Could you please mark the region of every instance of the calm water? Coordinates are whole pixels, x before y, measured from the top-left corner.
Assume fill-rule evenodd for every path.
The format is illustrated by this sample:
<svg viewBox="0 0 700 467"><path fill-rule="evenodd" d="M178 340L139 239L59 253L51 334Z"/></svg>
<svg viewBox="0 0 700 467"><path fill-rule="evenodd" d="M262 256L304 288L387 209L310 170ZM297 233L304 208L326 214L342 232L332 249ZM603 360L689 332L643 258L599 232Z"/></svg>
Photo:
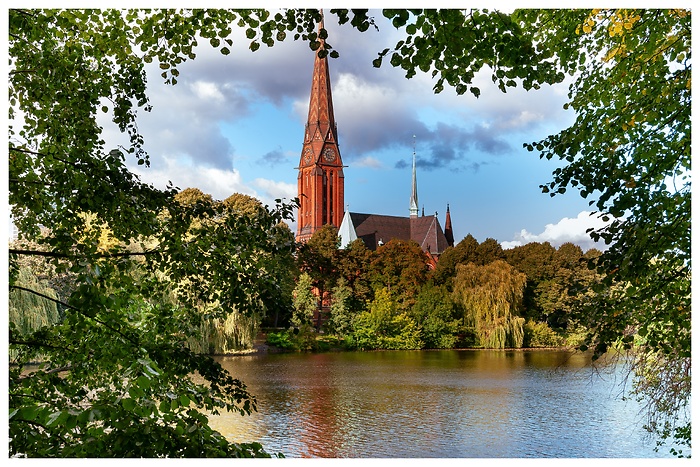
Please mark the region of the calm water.
<svg viewBox="0 0 700 467"><path fill-rule="evenodd" d="M668 456L667 452L654 453L652 443L641 428L639 406L633 401L622 401L622 372L609 370L601 374L591 369L585 356L553 351L408 351L392 352L293 354L226 357L218 359L233 375L243 380L258 400L258 412L248 416L225 414L212 420L212 425L233 442L259 441L269 453L281 452L288 457L378 458L455 457L493 458L556 457L653 457Z"/></svg>

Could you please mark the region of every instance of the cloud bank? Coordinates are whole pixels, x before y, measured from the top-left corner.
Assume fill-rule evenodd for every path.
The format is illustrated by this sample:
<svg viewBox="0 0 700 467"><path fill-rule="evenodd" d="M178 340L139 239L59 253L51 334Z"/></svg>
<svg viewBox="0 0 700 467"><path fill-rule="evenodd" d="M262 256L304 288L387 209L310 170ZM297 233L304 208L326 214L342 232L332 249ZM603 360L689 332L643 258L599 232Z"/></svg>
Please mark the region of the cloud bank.
<svg viewBox="0 0 700 467"><path fill-rule="evenodd" d="M555 224L547 224L542 232L538 234L534 234L523 228L519 233L515 234L512 241L501 242L502 248L507 249L533 242L537 242L541 243L548 242L556 248L565 243L570 242L580 246L584 252L592 248L604 250L608 247L602 242L594 242L590 237L586 230L590 228L599 229L607 224L600 219L597 213L593 213L588 211L581 211L576 218L571 218L565 217Z"/></svg>

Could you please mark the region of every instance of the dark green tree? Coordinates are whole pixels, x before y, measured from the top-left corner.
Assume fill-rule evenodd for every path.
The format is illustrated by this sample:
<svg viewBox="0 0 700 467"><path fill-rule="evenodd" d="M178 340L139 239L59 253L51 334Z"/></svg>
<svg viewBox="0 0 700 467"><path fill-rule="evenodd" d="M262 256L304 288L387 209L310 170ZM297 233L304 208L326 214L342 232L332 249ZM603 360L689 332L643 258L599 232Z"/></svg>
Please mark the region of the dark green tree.
<svg viewBox="0 0 700 467"><path fill-rule="evenodd" d="M501 260L505 258L505 255L503 249L498 241L492 238L487 238L476 247L474 263L478 265L486 265L497 260Z"/></svg>
<svg viewBox="0 0 700 467"><path fill-rule="evenodd" d="M329 293L340 277L339 262L339 252L340 240L336 226L326 224L312 235L308 242L299 246L297 258L297 262L301 271L308 274L311 278L314 286L318 292L319 307L329 305L330 298ZM316 325L318 329L322 323L318 321Z"/></svg>
<svg viewBox="0 0 700 467"><path fill-rule="evenodd" d="M437 265L431 274L432 279L438 284L444 284L451 288L451 281L455 274L455 268L457 264L465 264L476 261L477 255L476 251L479 245L478 241L470 234L469 234L453 247L448 247L441 255Z"/></svg>
<svg viewBox="0 0 700 467"><path fill-rule="evenodd" d="M427 256L416 242L393 239L376 249L374 259L370 265L369 272L375 294L379 290L386 290L397 303L402 310L407 311L412 307L420 290L427 280L429 268L427 262Z"/></svg>
<svg viewBox="0 0 700 467"><path fill-rule="evenodd" d="M527 282L523 300L524 306L524 316L534 321L546 321L546 317L539 299L540 284L552 280L554 273L553 259L556 249L548 242L540 243L536 242L532 242L527 244L509 249L504 251L506 261L519 271L525 274L527 278Z"/></svg>
<svg viewBox="0 0 700 467"><path fill-rule="evenodd" d="M349 244L346 248L339 251L340 255L338 265L340 273L352 291L353 308L362 309L375 298L369 274L370 267L375 255L373 251L369 250L361 239L357 239Z"/></svg>
<svg viewBox="0 0 700 467"><path fill-rule="evenodd" d="M451 348L456 345L459 321L456 317L455 307L449 292L445 286L436 286L429 282L421 290L411 311L411 315L421 329L421 338L424 343L425 348L442 349Z"/></svg>
<svg viewBox="0 0 700 467"><path fill-rule="evenodd" d="M352 294L352 289L346 284L345 279L341 277L336 285L331 292L331 297L330 316L327 327L330 332L342 338L348 336L352 330L352 323L354 318L359 310L353 307L354 300Z"/></svg>

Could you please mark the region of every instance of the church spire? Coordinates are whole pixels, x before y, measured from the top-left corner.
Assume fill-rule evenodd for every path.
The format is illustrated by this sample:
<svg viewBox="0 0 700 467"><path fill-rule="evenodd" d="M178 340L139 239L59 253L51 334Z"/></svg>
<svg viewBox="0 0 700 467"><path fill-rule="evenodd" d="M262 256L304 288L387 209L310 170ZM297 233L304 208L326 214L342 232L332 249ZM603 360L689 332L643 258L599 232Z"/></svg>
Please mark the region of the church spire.
<svg viewBox="0 0 700 467"><path fill-rule="evenodd" d="M298 196L300 205L297 218L297 241L305 242L324 225L329 224L340 227L344 212L344 182L343 165L338 144L337 131L333 108L329 67L327 56L319 57L319 48L314 52L315 56L309 104L308 118L305 129L303 146L298 169ZM323 13L321 11L321 20L318 25L319 41L323 48L324 41L320 33L324 30Z"/></svg>
<svg viewBox="0 0 700 467"><path fill-rule="evenodd" d="M316 140L324 141L329 139L337 140L337 132L333 109L330 74L328 64L327 56L320 58L317 52L322 49L325 42L320 36L321 30L324 29L323 12L321 12L321 20L318 27L320 47L315 51L315 59L313 72L308 115L306 127L305 142Z"/></svg>
<svg viewBox="0 0 700 467"><path fill-rule="evenodd" d="M412 187L410 203L409 212L410 210L410 217L413 218L418 217L418 198L417 191L416 168L416 163L415 140L415 134L414 137L414 143L412 171Z"/></svg>
<svg viewBox="0 0 700 467"><path fill-rule="evenodd" d="M449 204L447 204L446 218L445 223L445 227L444 231L445 237L449 246L454 247L454 238L450 213Z"/></svg>

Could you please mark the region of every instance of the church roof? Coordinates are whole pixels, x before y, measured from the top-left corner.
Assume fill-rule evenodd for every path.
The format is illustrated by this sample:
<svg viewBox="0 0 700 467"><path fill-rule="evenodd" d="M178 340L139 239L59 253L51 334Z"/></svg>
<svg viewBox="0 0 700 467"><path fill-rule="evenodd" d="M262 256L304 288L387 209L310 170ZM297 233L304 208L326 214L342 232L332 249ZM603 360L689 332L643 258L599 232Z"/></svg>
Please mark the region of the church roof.
<svg viewBox="0 0 700 467"><path fill-rule="evenodd" d="M405 217L346 212L346 216L339 230L341 238L341 246L344 247L351 242L348 228L354 227L355 237L363 240L368 249L375 250L379 246L393 239L407 240L415 240L423 250L432 254L441 254L448 246L444 233L436 216Z"/></svg>

